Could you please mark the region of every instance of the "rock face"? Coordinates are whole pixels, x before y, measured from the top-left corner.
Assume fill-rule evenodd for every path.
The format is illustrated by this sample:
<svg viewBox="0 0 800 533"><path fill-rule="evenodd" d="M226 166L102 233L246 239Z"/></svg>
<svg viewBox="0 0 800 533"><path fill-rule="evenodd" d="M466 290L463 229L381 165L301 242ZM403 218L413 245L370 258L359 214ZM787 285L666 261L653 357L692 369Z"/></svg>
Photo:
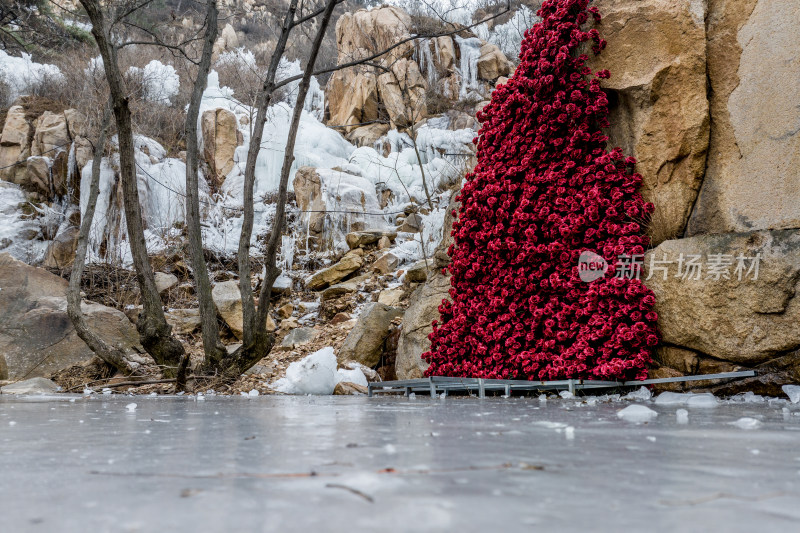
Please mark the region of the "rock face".
<svg viewBox="0 0 800 533"><path fill-rule="evenodd" d="M14 181L10 178L14 175L14 168L5 168L30 154L24 152L29 150L33 130L31 126L25 118L25 111L22 105L16 105L11 107L8 111L0 140L0 167L4 168L0 172L0 177L9 181Z"/></svg>
<svg viewBox="0 0 800 533"><path fill-rule="evenodd" d="M609 44L599 56L591 55L590 65L593 70L608 69L612 76L601 84L610 94L610 145L622 147L626 155L633 155L638 161L636 169L643 177L642 195L657 206L651 228L654 244L683 234L704 175L709 133L709 111L706 81L706 41L704 17L705 1L683 2L670 2L663 0L646 0L635 2L624 0L599 0L595 3L603 17L598 29Z"/></svg>
<svg viewBox="0 0 800 533"><path fill-rule="evenodd" d="M53 268L63 268L70 267L75 259L75 255L79 233L79 228L70 225L66 230L59 233L49 245L44 262L45 266Z"/></svg>
<svg viewBox="0 0 800 533"><path fill-rule="evenodd" d="M202 116L202 129L204 158L220 184L234 166L234 154L236 149L242 142L241 134L238 129L236 117L231 111L224 109L206 110Z"/></svg>
<svg viewBox="0 0 800 533"><path fill-rule="evenodd" d="M212 290L212 298L219 314L237 338L241 339L243 332L243 315L241 297L238 281L232 280L215 284Z"/></svg>
<svg viewBox="0 0 800 533"><path fill-rule="evenodd" d="M646 284L655 294L659 325L664 343L689 349L726 361L752 365L761 363L771 357L800 348L800 299L795 297L800 279L800 232L792 230L701 236L664 242L645 257L645 264L653 260L673 262L662 266L672 269L663 280L664 270L654 271ZM691 256L698 256L704 268L699 279L676 277L681 253L684 259L684 273L690 272L685 265ZM725 258L728 265L723 269L730 279L715 275L708 267L716 258ZM754 260L744 260L740 270L738 257L755 258L759 253L758 276L755 280Z"/></svg>
<svg viewBox="0 0 800 533"><path fill-rule="evenodd" d="M381 99L385 106L393 128L406 128L427 117L426 97L427 83L420 70L418 64L414 61L403 58L393 63L389 72L382 74L378 77L378 88Z"/></svg>
<svg viewBox="0 0 800 533"><path fill-rule="evenodd" d="M0 388L0 393L5 394L49 394L57 392L61 388L55 383L48 379L40 377L34 377L36 378L29 379L8 385Z"/></svg>
<svg viewBox="0 0 800 533"><path fill-rule="evenodd" d="M380 362L383 343L389 335L392 320L402 315L402 310L385 305L376 301L365 306L358 318L355 326L350 331L338 353L338 360L341 362L351 360L372 368Z"/></svg>
<svg viewBox="0 0 800 533"><path fill-rule="evenodd" d="M363 260L360 256L348 254L342 258L339 262L329 267L316 272L306 281L306 287L310 290L319 290L325 288L326 286L336 284L347 276L360 268L363 264Z"/></svg>
<svg viewBox="0 0 800 533"><path fill-rule="evenodd" d="M511 71L513 66L506 58L502 51L494 44L487 43L480 47L480 56L477 63L478 71L478 77L485 80L495 80L502 76L507 76Z"/></svg>
<svg viewBox="0 0 800 533"><path fill-rule="evenodd" d="M372 72L353 67L336 71L331 77L327 86L327 93L331 115L330 124L340 126L346 126L343 131L355 133L356 129L365 131L375 125L358 127L354 124L361 124L378 119L378 105L377 76ZM372 141L376 140L381 134Z"/></svg>
<svg viewBox="0 0 800 533"><path fill-rule="evenodd" d="M712 128L706 177L688 228L689 235L708 233L800 227L800 204L797 200L800 189L800 101L800 48L796 29L800 23L800 3L787 1L751 0L732 1L710 0L708 12L708 75L710 82Z"/></svg>
<svg viewBox="0 0 800 533"><path fill-rule="evenodd" d="M431 347L428 336L432 330L432 322L439 318L438 306L447 298L450 287L450 279L437 271L423 284L418 287L409 298L409 306L405 313L396 356L396 374L398 379L410 379L422 377L429 364L421 359L421 355Z"/></svg>
<svg viewBox="0 0 800 533"><path fill-rule="evenodd" d="M14 259L7 254L0 254L0 352L5 356L9 379L46 376L70 366L90 359L95 355L76 334L66 313L66 281L44 270L32 267ZM108 343L118 347L126 352L130 360L145 364L150 359L143 356L144 350L138 343L138 334L135 328L123 313L117 310L94 303L84 303L82 308L89 326Z"/></svg>

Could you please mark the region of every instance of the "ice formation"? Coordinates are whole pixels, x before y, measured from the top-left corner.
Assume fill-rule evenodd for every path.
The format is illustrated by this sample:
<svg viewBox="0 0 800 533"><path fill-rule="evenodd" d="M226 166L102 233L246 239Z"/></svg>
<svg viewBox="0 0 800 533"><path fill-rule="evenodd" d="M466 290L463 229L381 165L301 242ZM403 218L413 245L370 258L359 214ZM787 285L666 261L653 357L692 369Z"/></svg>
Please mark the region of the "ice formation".
<svg viewBox="0 0 800 533"><path fill-rule="evenodd" d="M684 393L664 392L655 398L656 405L684 405L697 408L714 407L718 405L719 401L712 393Z"/></svg>
<svg viewBox="0 0 800 533"><path fill-rule="evenodd" d="M481 41L477 38L463 38L459 36L454 36L460 51L460 60L459 73L462 79L459 96L463 99L469 97L471 93L480 89L478 81L478 72L477 63L480 56Z"/></svg>
<svg viewBox="0 0 800 533"><path fill-rule="evenodd" d="M784 385L782 388L783 392L787 395L792 403L800 403L800 385Z"/></svg>
<svg viewBox="0 0 800 533"><path fill-rule="evenodd" d="M313 395L331 395L338 381L337 361L332 347L326 347L298 361L289 364L285 377L278 380L272 384L272 388L277 391L288 394Z"/></svg>
<svg viewBox="0 0 800 533"><path fill-rule="evenodd" d="M752 430L757 429L763 426L762 422L754 418L748 417L742 417L735 421L729 423L729 424L745 430Z"/></svg>
<svg viewBox="0 0 800 533"><path fill-rule="evenodd" d="M20 57L12 56L0 49L0 79L7 87L6 99L8 104L14 101L18 96L27 94L41 84L47 81L63 81L63 75L56 65L48 64L41 64L33 61L31 55L23 52Z"/></svg>
<svg viewBox="0 0 800 533"><path fill-rule="evenodd" d="M175 69L172 65L166 65L158 60L152 60L145 67L141 68L133 66L128 69L128 74L137 77L141 77L142 86L144 94L142 96L146 101L168 105L174 97L178 94L180 86L180 79Z"/></svg>
<svg viewBox="0 0 800 533"><path fill-rule="evenodd" d="M627 407L621 410L617 413L618 417L628 422L637 423L643 423L651 420L658 416L657 412L643 405L635 404Z"/></svg>
<svg viewBox="0 0 800 533"><path fill-rule="evenodd" d="M45 241L33 240L40 232L40 224L23 216L19 205L26 203L25 193L17 185L0 180L0 253L10 253L13 257L28 263L34 262L42 259L47 245Z"/></svg>

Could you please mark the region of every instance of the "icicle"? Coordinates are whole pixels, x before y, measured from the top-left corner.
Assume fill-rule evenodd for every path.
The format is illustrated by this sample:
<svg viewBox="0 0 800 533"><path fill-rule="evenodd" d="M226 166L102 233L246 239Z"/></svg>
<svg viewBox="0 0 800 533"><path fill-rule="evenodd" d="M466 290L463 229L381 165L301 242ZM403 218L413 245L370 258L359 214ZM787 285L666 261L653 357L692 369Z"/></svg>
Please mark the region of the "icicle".
<svg viewBox="0 0 800 533"><path fill-rule="evenodd" d="M458 36L454 36L460 51L460 64L459 73L462 79L459 95L461 98L465 98L472 91L479 89L478 78L477 80L478 72L477 63L480 56L481 41L477 38L469 38L465 39Z"/></svg>

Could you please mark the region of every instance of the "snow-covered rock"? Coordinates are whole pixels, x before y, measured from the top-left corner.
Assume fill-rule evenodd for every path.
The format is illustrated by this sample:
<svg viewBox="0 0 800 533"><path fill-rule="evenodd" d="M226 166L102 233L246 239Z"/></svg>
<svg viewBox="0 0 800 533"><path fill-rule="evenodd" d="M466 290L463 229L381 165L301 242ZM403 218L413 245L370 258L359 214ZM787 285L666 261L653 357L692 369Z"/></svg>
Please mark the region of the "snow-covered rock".
<svg viewBox="0 0 800 533"><path fill-rule="evenodd" d="M278 380L271 385L273 389L281 393L291 394L332 395L338 381L337 362L333 348L326 347L298 361L289 364L285 377Z"/></svg>

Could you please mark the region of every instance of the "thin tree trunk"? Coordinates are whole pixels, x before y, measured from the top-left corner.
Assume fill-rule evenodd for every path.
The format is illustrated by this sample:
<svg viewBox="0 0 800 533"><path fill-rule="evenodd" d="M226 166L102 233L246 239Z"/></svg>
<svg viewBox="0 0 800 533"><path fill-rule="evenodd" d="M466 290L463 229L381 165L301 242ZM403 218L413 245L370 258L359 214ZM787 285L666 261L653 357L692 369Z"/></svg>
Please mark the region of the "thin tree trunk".
<svg viewBox="0 0 800 533"><path fill-rule="evenodd" d="M111 94L111 101L116 121L118 138L123 202L130 246L143 306L137 324L141 344L161 368L166 377L172 377L185 372L188 359L181 343L171 335L171 327L167 324L162 307L162 302L155 284L154 275L148 258L141 213L135 165L133 131L130 108L117 58L117 50L108 34L104 16L98 0L80 0L92 24L92 33L99 48Z"/></svg>
<svg viewBox="0 0 800 533"><path fill-rule="evenodd" d="M204 257L200 219L199 200L198 165L199 155L197 126L200 107L210 68L214 42L218 34L217 21L218 14L216 0L207 0L206 31L202 53L187 112L185 124L186 140L186 204L188 243L200 312L202 337L205 357L204 366L209 368L218 366L227 352L220 340L215 306L212 298L211 287L206 261Z"/></svg>
<svg viewBox="0 0 800 533"><path fill-rule="evenodd" d="M245 344L230 357L223 376L229 379L237 377L270 352L275 342L275 335L266 330L266 320L269 309L272 287L281 271L276 264L277 248L281 238L288 192L288 180L294 158L294 149L305 99L308 92L313 71L322 41L334 9L338 0L328 0L315 38L310 53L303 77L299 85L297 98L292 117L281 172L275 218L265 254L266 275L263 281L259 297L259 306L254 328L253 343ZM252 201L250 205L252 211Z"/></svg>
<svg viewBox="0 0 800 533"><path fill-rule="evenodd" d="M251 275L250 250L254 218L254 191L256 162L260 151L267 111L272 99L277 69L286 46L290 32L294 26L294 17L297 7L298 0L291 0L283 24L280 36L277 43L262 87L256 102L257 114L249 145L244 178L243 199L243 221L238 250L238 262L240 291L243 310L243 346L252 346L255 340L255 307L251 286Z"/></svg>
<svg viewBox="0 0 800 533"><path fill-rule="evenodd" d="M98 140L94 150L90 187L86 210L83 214L78 239L75 257L72 268L67 293L67 313L78 335L98 357L126 375L134 375L139 372L138 365L128 360L124 352L107 343L90 329L81 310L81 298L80 294L81 280L85 265L90 231L96 208L96 203L99 192L99 182L102 159L105 143L111 120L111 108L107 107L104 113Z"/></svg>

